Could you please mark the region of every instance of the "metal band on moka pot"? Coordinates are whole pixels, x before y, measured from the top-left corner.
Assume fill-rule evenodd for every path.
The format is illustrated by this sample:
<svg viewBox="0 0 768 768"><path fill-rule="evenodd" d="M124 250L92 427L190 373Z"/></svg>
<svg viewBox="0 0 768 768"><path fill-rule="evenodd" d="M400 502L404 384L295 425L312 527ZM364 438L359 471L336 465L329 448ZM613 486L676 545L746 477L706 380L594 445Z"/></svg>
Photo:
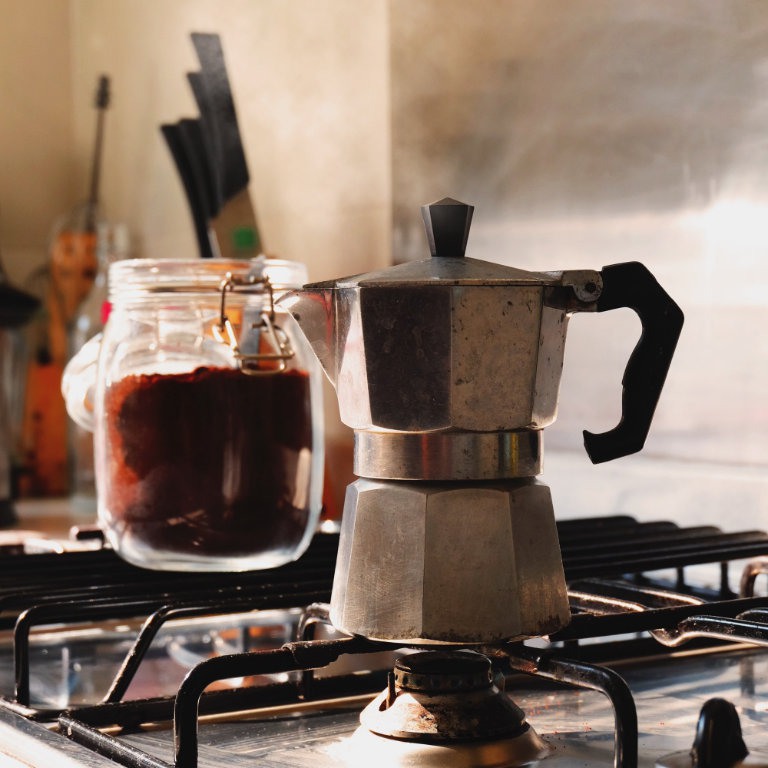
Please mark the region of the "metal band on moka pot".
<svg viewBox="0 0 768 768"><path fill-rule="evenodd" d="M493 432L453 432L409 433L359 430L354 432L354 475L375 479L444 481L478 480L487 481L534 477L542 472L542 429Z"/></svg>

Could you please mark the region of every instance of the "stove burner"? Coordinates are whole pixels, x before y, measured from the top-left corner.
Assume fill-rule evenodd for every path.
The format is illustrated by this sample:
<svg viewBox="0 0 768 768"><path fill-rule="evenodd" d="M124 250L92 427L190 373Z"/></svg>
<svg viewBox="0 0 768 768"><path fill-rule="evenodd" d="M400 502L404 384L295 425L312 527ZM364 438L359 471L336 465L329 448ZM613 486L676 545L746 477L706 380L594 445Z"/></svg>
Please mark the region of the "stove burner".
<svg viewBox="0 0 768 768"><path fill-rule="evenodd" d="M127 766L190 767L220 764L224 744L245 761L285 765L386 766L390 768L504 768L529 764L549 752L521 713L497 688L503 688L484 657L467 651L451 654L404 647L402 663L388 674L372 658L394 646L354 637L328 639L319 629L328 623L327 602L339 538L323 533L299 562L273 570L241 574L205 574L205 580L166 572L160 581L150 572L123 563L110 549L2 555L0 625L14 638L6 646L5 689L0 701L0 725L23 729L28 725L53 737L48 725L58 719L58 738ZM725 534L711 527L681 528L670 522L639 523L628 517L558 522L573 615L570 626L549 639L555 644L543 649L508 643L483 647L497 669L521 685L516 691L552 743L553 765L606 765L613 722L614 767L635 768L638 764L638 713L648 732L643 764L654 765L657 734L677 750L690 744L679 723L692 730L691 705L709 683L711 659L693 654L684 684L661 682L668 672L679 681L678 662L658 642L661 630L678 645L691 640L696 651L734 649L722 658L722 693L728 691L744 718L745 741L764 746L762 705L757 688L768 660L763 652L744 653L741 642L768 645L768 597L754 595L755 576L768 572L768 558L750 562L740 596L731 590L730 579L738 561L768 555L768 534L752 531ZM198 631L200 617L213 617L216 627L245 611L299 608L312 602L295 641L274 650L252 650L243 636L243 652L204 659L188 673L176 694L143 699L125 693L141 670L146 678L156 670L157 632ZM114 624L147 617L110 688L98 678L88 700L68 702L66 711L30 702L30 681L61 680L69 662L35 654L34 636L62 626L61 640L79 654L92 653L93 636L80 630L93 622L111 650ZM506 699L503 731L520 736L484 738L490 731L429 734L407 722L383 736L357 723L360 714L352 699L385 688L369 716L376 721L398 714L411 698L428 707L447 700L457 707L473 697L498 705ZM704 729L718 746L728 720L718 706ZM220 681L257 680L288 674L286 681L207 690ZM628 683L606 663L633 660L625 669L642 693L636 701ZM658 767L692 768L690 747L674 755L681 763L658 761ZM528 676L568 685L545 694ZM354 672L335 664L339 657L354 657ZM687 570L708 563L705 581ZM670 706L669 717L658 723L658 703ZM277 706L291 707L288 717L274 716ZM752 751L743 762L751 766L760 756ZM15 742L3 740L3 755ZM121 634L117 649L126 647Z"/></svg>
<svg viewBox="0 0 768 768"><path fill-rule="evenodd" d="M389 679L389 686L361 713L361 722L374 733L401 739L431 742L441 742L474 739L495 739L519 737L530 730L522 710L493 683L490 660L478 653L465 650L461 651L415 653L398 659Z"/></svg>
<svg viewBox="0 0 768 768"><path fill-rule="evenodd" d="M427 652L410 655L397 660L394 669L394 678L396 687L408 691L432 694L479 690L489 688L492 684L491 664L487 658L471 651L456 651L454 652Z"/></svg>
<svg viewBox="0 0 768 768"><path fill-rule="evenodd" d="M356 741L370 743L376 749L391 752L392 765L444 766L461 765L500 766L523 766L545 757L550 751L526 721L524 712L494 684L491 664L488 658L473 651L432 651L410 654L397 660L386 689L360 715L362 727L355 735Z"/></svg>

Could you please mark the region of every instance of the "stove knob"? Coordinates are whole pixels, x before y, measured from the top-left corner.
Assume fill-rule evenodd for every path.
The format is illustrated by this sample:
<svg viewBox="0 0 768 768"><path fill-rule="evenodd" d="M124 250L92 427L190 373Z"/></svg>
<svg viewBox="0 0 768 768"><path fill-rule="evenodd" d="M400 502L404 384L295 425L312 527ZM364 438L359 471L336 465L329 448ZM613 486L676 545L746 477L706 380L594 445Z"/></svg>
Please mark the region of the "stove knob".
<svg viewBox="0 0 768 768"><path fill-rule="evenodd" d="M736 768L743 765L748 765L752 768L763 768L768 766L768 756L749 752L743 740L739 716L733 704L722 698L712 698L705 703L700 713L692 749L667 755L656 761L656 768Z"/></svg>
<svg viewBox="0 0 768 768"><path fill-rule="evenodd" d="M739 717L734 705L725 699L713 698L706 702L702 708L698 722L696 735L691 752L694 768L724 768L740 762L747 756L748 750L743 740Z"/></svg>

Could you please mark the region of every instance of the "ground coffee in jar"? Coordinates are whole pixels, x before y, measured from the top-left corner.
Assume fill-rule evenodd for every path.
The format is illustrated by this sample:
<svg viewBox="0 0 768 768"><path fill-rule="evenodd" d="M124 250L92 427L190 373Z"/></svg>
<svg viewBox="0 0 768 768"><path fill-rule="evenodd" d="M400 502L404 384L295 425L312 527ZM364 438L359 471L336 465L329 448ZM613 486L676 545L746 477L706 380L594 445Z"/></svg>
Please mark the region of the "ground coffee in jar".
<svg viewBox="0 0 768 768"><path fill-rule="evenodd" d="M108 432L107 503L112 525L124 539L134 539L157 550L214 557L261 555L271 550L292 551L298 546L306 530L310 513L303 483L309 471L312 447L312 425L308 374L300 371L289 371L268 376L249 376L235 369L201 367L189 373L170 375L130 375L113 384L105 394L105 421Z"/></svg>
<svg viewBox="0 0 768 768"><path fill-rule="evenodd" d="M318 524L322 492L323 448L320 370L299 332L292 334L292 318L279 312L273 297L303 278L298 264L261 259L254 262L197 261L187 262L137 260L116 263L110 272L110 296L113 306L98 356L94 399L99 522L117 552L132 563L152 568L178 570L244 570L273 567L294 559L305 550ZM263 288L271 267L278 279Z"/></svg>

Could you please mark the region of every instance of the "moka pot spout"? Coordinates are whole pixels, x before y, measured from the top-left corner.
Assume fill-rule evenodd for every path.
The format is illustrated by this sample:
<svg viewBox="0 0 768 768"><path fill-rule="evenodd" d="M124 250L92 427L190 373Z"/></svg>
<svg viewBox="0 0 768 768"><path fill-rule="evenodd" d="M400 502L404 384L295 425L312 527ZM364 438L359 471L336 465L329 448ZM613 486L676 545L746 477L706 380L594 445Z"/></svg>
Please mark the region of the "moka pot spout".
<svg viewBox="0 0 768 768"><path fill-rule="evenodd" d="M335 305L337 304L332 282L327 287L317 284L290 292L279 300L280 307L288 311L297 323L331 383L336 387L338 362L337 357L338 321Z"/></svg>

